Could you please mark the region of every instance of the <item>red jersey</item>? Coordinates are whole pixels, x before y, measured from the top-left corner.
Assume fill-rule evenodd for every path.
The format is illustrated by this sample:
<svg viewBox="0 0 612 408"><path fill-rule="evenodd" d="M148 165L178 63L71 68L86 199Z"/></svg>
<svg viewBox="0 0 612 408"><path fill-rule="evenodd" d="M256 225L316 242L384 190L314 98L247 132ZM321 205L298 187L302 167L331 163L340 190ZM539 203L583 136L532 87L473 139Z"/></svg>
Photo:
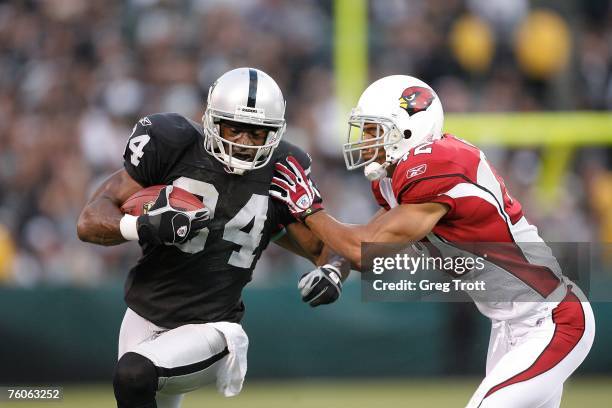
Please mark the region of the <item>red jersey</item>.
<svg viewBox="0 0 612 408"><path fill-rule="evenodd" d="M487 270L464 274L463 280L483 280L487 282L487 293L470 293L482 312L489 317L502 320L524 313L527 305L500 304L495 300L512 298L524 301L549 298L560 287L563 280L559 266L551 251L538 234L536 227L528 223L523 214L521 204L509 194L503 180L487 161L484 153L474 146L447 133L440 139L414 147L398 163L392 177L373 182L372 189L377 202L384 208L389 209L402 204L443 203L450 208L424 240L432 243L440 251L439 255L456 254L458 248L479 256L487 254ZM483 245L468 245L477 242ZM501 245L485 243L507 243ZM508 290L517 291L509 295Z"/></svg>

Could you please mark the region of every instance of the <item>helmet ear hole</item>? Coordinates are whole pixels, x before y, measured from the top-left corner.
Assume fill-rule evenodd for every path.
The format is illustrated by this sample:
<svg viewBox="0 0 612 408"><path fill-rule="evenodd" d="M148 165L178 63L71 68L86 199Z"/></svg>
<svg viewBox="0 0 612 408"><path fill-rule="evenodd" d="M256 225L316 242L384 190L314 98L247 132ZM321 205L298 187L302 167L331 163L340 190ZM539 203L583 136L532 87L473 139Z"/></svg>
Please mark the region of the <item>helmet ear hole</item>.
<svg viewBox="0 0 612 408"><path fill-rule="evenodd" d="M405 139L409 139L412 135L412 134L411 130L407 129L405 129L403 133Z"/></svg>

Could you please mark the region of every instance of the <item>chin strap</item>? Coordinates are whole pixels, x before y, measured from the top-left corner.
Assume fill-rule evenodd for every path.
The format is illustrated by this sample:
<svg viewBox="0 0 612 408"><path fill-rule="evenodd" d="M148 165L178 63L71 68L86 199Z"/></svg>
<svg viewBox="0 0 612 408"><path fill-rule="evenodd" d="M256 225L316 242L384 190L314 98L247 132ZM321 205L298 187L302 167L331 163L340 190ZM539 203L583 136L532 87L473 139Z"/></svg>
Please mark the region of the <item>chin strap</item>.
<svg viewBox="0 0 612 408"><path fill-rule="evenodd" d="M233 168L228 167L230 166L225 165L224 168L225 171L230 174L239 175L241 176L245 174L246 170L245 169Z"/></svg>
<svg viewBox="0 0 612 408"><path fill-rule="evenodd" d="M368 180L373 181L379 180L387 176L387 167L392 163L388 162L381 164L377 162L373 162L364 167L364 173L365 176Z"/></svg>

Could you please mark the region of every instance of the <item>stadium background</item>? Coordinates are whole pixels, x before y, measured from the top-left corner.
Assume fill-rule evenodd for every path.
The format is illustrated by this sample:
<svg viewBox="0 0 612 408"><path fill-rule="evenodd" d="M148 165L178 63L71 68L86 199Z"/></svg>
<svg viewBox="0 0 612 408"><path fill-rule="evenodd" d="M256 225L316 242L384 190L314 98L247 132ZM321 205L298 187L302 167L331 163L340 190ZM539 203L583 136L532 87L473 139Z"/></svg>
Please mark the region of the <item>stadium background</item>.
<svg viewBox="0 0 612 408"><path fill-rule="evenodd" d="M68 388L63 406L111 406L110 380L116 351L116 339L124 307L120 292L124 276L140 251L134 243L106 249L78 242L74 223L88 195L102 179L120 166L125 141L136 119L152 112L176 111L198 121L209 84L225 70L250 65L270 73L279 83L288 102L286 138L310 151L314 160L313 171L331 213L346 222L364 222L376 208L363 175L346 172L340 153L348 110L369 81L396 72L422 77L436 89L449 115L446 130L480 144L547 241L612 242L612 118L612 14L610 0L557 1L497 0L346 0L324 1L252 0L114 1L47 0L41 1L0 2L0 339L0 384L63 384ZM489 327L471 304L416 304L360 303L358 278L351 278L338 305L312 310L301 303L294 282L310 266L272 246L262 259L245 294L247 313L244 324L251 339L249 372L244 394L226 402L204 390L187 398L186 407L211 401L216 406L371 406L375 405L463 406L483 374ZM609 403L612 361L607 345L612 342L612 306L605 301L594 304L599 327L593 351L568 386L564 406L605 406ZM610 284L612 257L604 250L593 263Z"/></svg>

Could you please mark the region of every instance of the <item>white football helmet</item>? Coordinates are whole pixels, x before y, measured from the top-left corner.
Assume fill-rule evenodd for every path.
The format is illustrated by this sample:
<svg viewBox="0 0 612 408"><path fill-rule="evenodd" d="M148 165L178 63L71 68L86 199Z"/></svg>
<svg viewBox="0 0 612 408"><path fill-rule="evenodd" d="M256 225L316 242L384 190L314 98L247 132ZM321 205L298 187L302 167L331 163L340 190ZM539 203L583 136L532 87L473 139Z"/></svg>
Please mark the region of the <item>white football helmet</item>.
<svg viewBox="0 0 612 408"><path fill-rule="evenodd" d="M203 116L204 142L206 151L226 166L228 172L241 175L246 171L264 167L269 161L273 152L280 142L286 128L286 123L284 117L286 102L278 85L271 77L262 71L252 68L238 68L225 73L210 87L207 100L207 107ZM230 141L223 138L220 131L220 124L222 120L256 126L268 130L268 135L263 145L259 146L247 145ZM253 150L252 160L239 159L233 156L234 148L243 152Z"/></svg>
<svg viewBox="0 0 612 408"><path fill-rule="evenodd" d="M351 170L365 166L364 173L371 181L386 176L386 167L397 162L414 146L437 139L441 137L444 117L441 102L433 89L424 82L414 77L403 75L391 75L375 81L363 92L356 107L352 110L349 120L348 139L343 148L347 169ZM376 134L364 133L364 125L376 124ZM382 147L385 152L385 163L381 164L375 161ZM369 158L365 158L363 154L367 149Z"/></svg>

